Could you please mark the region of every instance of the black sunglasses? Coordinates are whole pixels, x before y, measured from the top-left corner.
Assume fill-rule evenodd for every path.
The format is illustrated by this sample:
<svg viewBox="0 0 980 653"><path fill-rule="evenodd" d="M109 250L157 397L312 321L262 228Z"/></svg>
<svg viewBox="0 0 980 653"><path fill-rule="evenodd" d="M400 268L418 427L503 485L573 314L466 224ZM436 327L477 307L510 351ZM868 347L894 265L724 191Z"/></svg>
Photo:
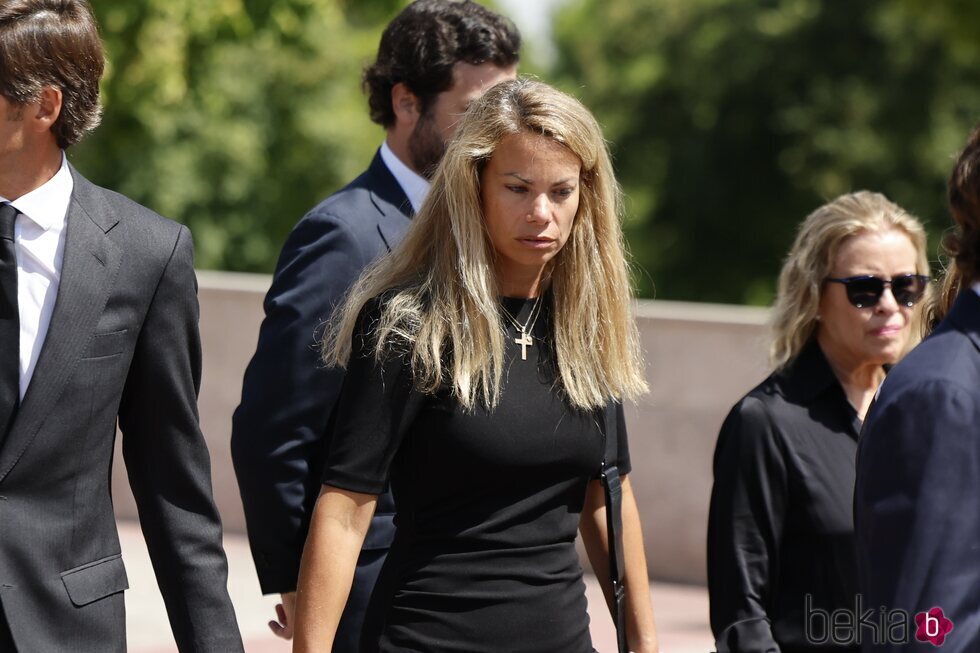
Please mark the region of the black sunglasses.
<svg viewBox="0 0 980 653"><path fill-rule="evenodd" d="M826 278L825 281L844 284L847 297L850 303L857 308L874 307L879 301L886 287L890 287L895 300L900 304L911 307L921 299L924 294L930 280L929 276L914 274L894 276L890 280L871 275L866 275L843 278Z"/></svg>

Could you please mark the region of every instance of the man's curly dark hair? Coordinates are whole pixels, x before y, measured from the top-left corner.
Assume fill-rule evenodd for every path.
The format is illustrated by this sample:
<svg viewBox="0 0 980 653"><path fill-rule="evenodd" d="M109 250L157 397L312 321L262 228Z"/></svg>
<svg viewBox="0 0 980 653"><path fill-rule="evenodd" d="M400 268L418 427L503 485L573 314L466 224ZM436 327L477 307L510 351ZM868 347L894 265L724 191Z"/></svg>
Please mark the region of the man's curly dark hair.
<svg viewBox="0 0 980 653"><path fill-rule="evenodd" d="M510 20L470 0L460 2L452 0L417 0L403 10L386 28L382 35L376 61L364 70L363 85L369 97L370 118L387 129L396 122L391 101L391 91L395 84L402 83L420 99L422 113L428 109L438 94L449 89L453 83L453 67L458 61L476 65L489 62L502 68L518 64L521 39L518 30Z"/></svg>
<svg viewBox="0 0 980 653"><path fill-rule="evenodd" d="M971 133L964 148L958 157L948 182L947 191L948 206L955 223L954 229L947 232L942 242L944 252L949 262L939 293L926 309L926 332L933 330L950 310L959 292L980 280L980 124Z"/></svg>
<svg viewBox="0 0 980 653"><path fill-rule="evenodd" d="M948 235L944 242L945 247L950 255L955 258L956 265L965 280L970 283L980 281L980 127L976 127L972 132L952 172L948 186L948 200L950 211L957 227L956 232Z"/></svg>

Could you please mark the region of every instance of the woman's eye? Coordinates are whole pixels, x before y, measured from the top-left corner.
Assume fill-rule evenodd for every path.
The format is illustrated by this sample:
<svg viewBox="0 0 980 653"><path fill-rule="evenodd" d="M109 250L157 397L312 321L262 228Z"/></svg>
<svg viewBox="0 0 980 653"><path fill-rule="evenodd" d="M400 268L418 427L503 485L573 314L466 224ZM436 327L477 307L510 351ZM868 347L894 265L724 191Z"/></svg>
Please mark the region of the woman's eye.
<svg viewBox="0 0 980 653"><path fill-rule="evenodd" d="M562 199L570 197L573 193L575 189L573 188L563 188L555 190L555 194Z"/></svg>
<svg viewBox="0 0 980 653"><path fill-rule="evenodd" d="M506 188L512 192L517 193L526 193L526 188L522 186L518 185L507 185Z"/></svg>

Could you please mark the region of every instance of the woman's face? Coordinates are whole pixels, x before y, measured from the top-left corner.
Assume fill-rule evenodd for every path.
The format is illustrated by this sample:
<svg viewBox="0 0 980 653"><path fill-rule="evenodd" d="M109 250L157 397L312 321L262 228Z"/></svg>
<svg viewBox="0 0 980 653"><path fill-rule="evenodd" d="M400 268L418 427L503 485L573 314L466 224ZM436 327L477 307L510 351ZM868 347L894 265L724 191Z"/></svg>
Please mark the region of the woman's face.
<svg viewBox="0 0 980 653"><path fill-rule="evenodd" d="M554 140L538 134L519 133L508 135L502 139L481 175L481 196L483 212L489 237L496 254L496 270L501 288L505 294L512 293L536 292L544 269L567 242L579 206L581 162L575 154Z"/></svg>
<svg viewBox="0 0 980 653"><path fill-rule="evenodd" d="M911 317L914 309L897 302L889 286L875 305L862 308L855 307L848 300L844 284L825 281L820 299L817 338L824 352L835 361L853 367L872 364L877 365L896 362L905 350L909 338ZM909 237L900 230L890 229L882 232L867 232L847 238L839 248L835 261L828 276L834 278L845 278L870 274L887 280L899 275L916 274L917 252Z"/></svg>

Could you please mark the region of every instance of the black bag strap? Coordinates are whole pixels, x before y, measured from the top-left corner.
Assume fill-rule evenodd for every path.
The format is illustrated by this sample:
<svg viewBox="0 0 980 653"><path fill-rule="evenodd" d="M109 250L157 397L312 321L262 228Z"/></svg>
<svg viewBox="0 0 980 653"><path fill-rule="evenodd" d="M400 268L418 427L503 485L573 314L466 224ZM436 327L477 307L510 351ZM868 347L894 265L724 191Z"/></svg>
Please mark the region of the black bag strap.
<svg viewBox="0 0 980 653"><path fill-rule="evenodd" d="M613 617L616 626L618 653L628 653L625 617L625 588L623 583L624 563L622 525L622 489L618 466L618 402L610 402L604 410L604 454L600 479L604 489L606 508L607 536L609 544L609 568L613 592Z"/></svg>

